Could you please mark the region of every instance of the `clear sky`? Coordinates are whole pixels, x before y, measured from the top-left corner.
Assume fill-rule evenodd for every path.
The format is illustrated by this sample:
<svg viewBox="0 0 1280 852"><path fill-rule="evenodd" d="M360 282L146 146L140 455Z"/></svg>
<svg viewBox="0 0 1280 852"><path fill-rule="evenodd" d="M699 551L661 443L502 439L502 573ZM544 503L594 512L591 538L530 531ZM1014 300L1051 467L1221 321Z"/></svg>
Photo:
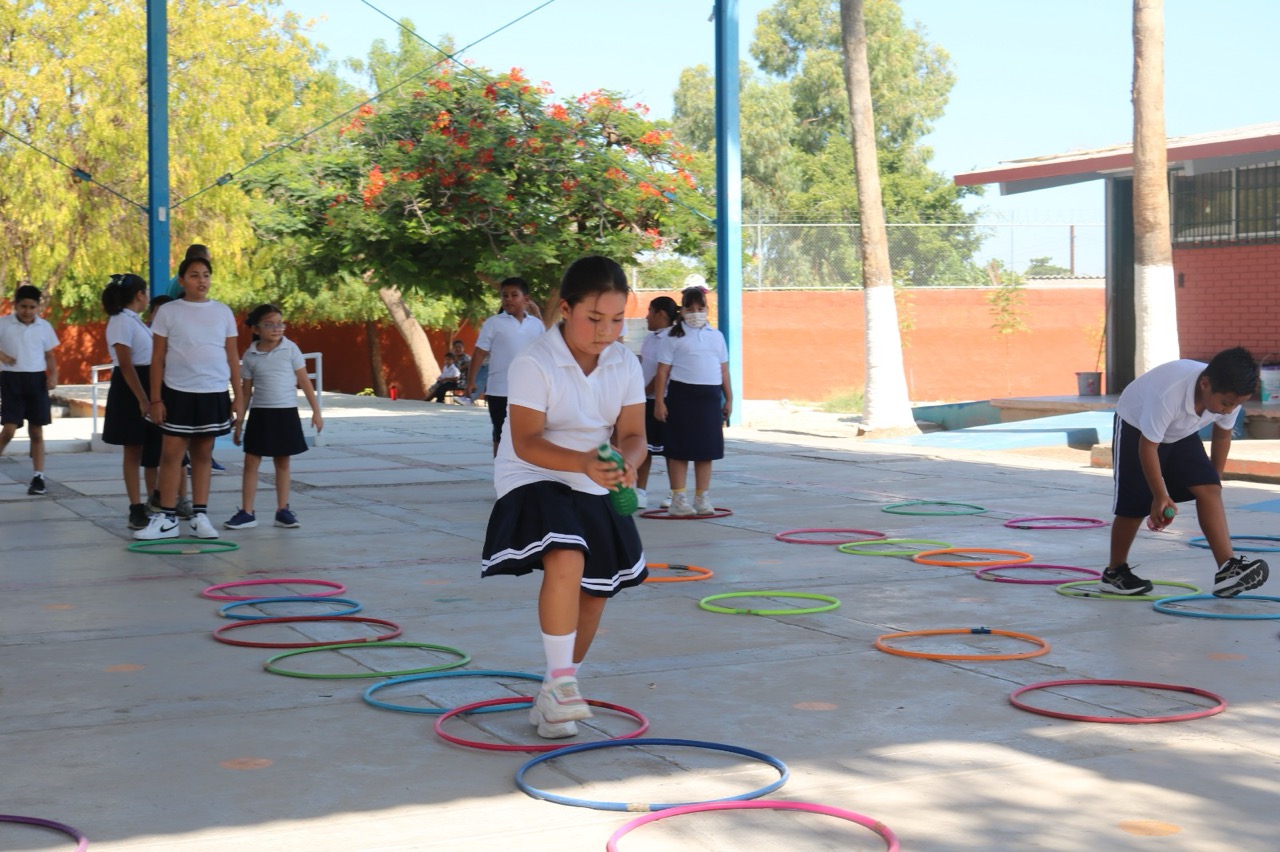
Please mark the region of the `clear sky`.
<svg viewBox="0 0 1280 852"><path fill-rule="evenodd" d="M929 39L949 51L957 80L946 112L926 141L934 150L934 166L949 176L1008 160L1126 142L1131 138L1132 4L1126 0L900 0L907 20L922 24ZM433 41L447 32L462 47L535 8L539 10L465 53L479 64L500 70L519 65L533 80L550 82L560 96L601 88L617 89L650 106L655 117L668 117L682 68L714 61L713 0L556 0L539 9L544 0L369 0L388 15L412 18L422 35ZM1280 120L1280 99L1272 89L1276 34L1280 32L1280 0L1165 0L1167 133L1174 136ZM311 35L329 49L330 58L363 57L375 38L395 43L398 27L360 0L285 0L283 6L315 21ZM994 220L1023 223L1097 223L1103 220L1102 184L1098 182L1001 198L994 187L972 203ZM758 13L773 0L739 0L742 55L746 61Z"/></svg>

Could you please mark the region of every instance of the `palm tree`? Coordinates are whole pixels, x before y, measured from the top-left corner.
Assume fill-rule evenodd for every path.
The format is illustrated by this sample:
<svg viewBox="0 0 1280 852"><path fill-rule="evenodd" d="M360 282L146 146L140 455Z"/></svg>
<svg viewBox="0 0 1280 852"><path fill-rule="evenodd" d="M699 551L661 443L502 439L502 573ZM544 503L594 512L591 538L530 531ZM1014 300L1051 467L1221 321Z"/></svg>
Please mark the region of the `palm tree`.
<svg viewBox="0 0 1280 852"><path fill-rule="evenodd" d="M875 126L872 103L863 0L841 0L841 19L844 48L844 75L849 99L860 227L859 231L866 320L866 383L861 432L916 429L908 396L890 262L876 148Z"/></svg>
<svg viewBox="0 0 1280 852"><path fill-rule="evenodd" d="M1135 375L1141 375L1156 365L1180 358L1170 228L1167 159L1163 96L1163 0L1133 0L1134 69L1132 97L1134 112L1133 149L1133 195L1136 337L1135 344Z"/></svg>

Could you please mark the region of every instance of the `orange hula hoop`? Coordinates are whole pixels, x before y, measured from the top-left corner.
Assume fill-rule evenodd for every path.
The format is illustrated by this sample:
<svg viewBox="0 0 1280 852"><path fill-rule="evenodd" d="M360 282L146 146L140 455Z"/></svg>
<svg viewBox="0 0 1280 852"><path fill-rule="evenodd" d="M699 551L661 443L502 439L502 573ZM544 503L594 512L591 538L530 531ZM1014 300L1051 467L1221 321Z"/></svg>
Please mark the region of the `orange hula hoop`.
<svg viewBox="0 0 1280 852"><path fill-rule="evenodd" d="M689 582L706 580L714 576L714 572L709 569L694 565L658 563L646 563L646 568L652 570L665 570L693 572L692 576L666 576L660 577L652 575L645 579L644 583L666 583Z"/></svg>
<svg viewBox="0 0 1280 852"><path fill-rule="evenodd" d="M1034 557L1030 554L1015 550L980 548L947 548L920 552L911 557L914 562L926 565L948 567L981 568L1030 563ZM1012 557L1007 559L987 560L943 560L928 558L933 556L960 553L991 554Z"/></svg>
<svg viewBox="0 0 1280 852"><path fill-rule="evenodd" d="M970 661L996 661L1026 659L1046 654L1050 649L1049 642L1029 634L980 627L976 628L944 629L899 632L881 635L876 639L874 644L877 649L890 654L907 657L935 660ZM998 635L1035 643L1040 646L1033 651L1007 654L953 654L912 651L894 648L886 644L884 640L911 636L968 635Z"/></svg>

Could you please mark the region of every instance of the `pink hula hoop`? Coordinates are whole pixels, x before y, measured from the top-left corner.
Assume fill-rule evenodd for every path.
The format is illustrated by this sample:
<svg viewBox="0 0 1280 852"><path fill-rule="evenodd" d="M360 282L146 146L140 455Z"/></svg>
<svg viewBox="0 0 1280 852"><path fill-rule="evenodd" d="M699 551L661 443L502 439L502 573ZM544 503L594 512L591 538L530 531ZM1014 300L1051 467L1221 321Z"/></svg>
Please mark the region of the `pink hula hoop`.
<svg viewBox="0 0 1280 852"><path fill-rule="evenodd" d="M887 537L885 533L879 531L851 528L804 528L787 530L775 534L775 539L786 543L833 546L844 544L881 540ZM795 536L816 533L851 533L862 534L868 538L808 539L795 538Z"/></svg>
<svg viewBox="0 0 1280 852"><path fill-rule="evenodd" d="M888 826L877 820L851 811L824 805L802 802L767 800L709 802L678 806L646 814L625 824L613 833L606 844L606 852L619 852L618 841L626 834L641 826L651 822L685 814L721 810L746 810L761 809L799 811L833 817L855 823L870 829L880 836L885 842L887 852L899 852L900 848L897 837Z"/></svg>
<svg viewBox="0 0 1280 852"><path fill-rule="evenodd" d="M1032 516L1012 519L1003 524L1007 528L1041 530L1089 529L1108 525L1106 520L1093 518L1066 516ZM1047 521L1059 521L1068 523L1050 524L1038 523Z"/></svg>
<svg viewBox="0 0 1280 852"><path fill-rule="evenodd" d="M1036 714L1075 721L1124 724L1147 724L1194 720L1218 714L1226 710L1227 702L1222 697L1210 691L1194 687L1180 685L1123 680L1099 679L1066 679L1068 680L1046 681L1021 687L1009 694L1009 701L1015 707ZM1218 702L1215 706L1188 713L1149 717L1131 717L1097 716L1066 713L1032 706L1020 700L1019 696L1030 691L1068 685L1105 685L1163 690L1190 693Z"/></svg>
<svg viewBox="0 0 1280 852"><path fill-rule="evenodd" d="M218 601L240 601L256 599L259 595L220 595L215 593L221 590L240 586L305 584L329 587L330 590L309 595L297 595L301 597L324 597L340 595L347 591L347 587L340 583L326 580L299 578L268 578L243 580L209 586L200 593L205 598Z"/></svg>
<svg viewBox="0 0 1280 852"><path fill-rule="evenodd" d="M453 708L436 717L433 726L434 731L440 738L457 745L481 750L515 752L550 752L567 746L580 744L561 741L533 744L490 743L458 737L443 731L443 724L453 717L484 708L512 705L530 707L536 698L518 696L486 700ZM610 738L606 741L631 739L638 738L649 729L649 720L638 711L605 701L584 699L589 706L614 711L632 718L638 722L637 728L619 736Z"/></svg>
<svg viewBox="0 0 1280 852"><path fill-rule="evenodd" d="M1016 584L1049 585L1059 585L1062 578L1038 579L1028 579L1000 576L994 572L1009 570L1036 569L1041 570L1058 570L1075 572L1086 579L1097 579L1101 577L1101 572L1091 569L1072 566L1050 564L1024 563L1025 564L993 566L979 569L973 573L979 579L996 582Z"/></svg>

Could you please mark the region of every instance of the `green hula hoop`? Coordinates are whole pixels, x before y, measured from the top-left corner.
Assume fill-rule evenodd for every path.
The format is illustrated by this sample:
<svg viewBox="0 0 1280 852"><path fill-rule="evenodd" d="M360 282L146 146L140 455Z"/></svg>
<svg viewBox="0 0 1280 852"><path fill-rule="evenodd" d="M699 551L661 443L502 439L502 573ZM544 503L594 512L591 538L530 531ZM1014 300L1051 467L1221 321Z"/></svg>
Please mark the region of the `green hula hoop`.
<svg viewBox="0 0 1280 852"><path fill-rule="evenodd" d="M716 594L702 599L698 604L700 608L710 612L730 614L743 614L767 616L781 616L827 612L839 608L841 602L837 598L822 594L764 590ZM715 605L711 601L736 597L781 597L825 601L824 605L806 608L763 610L764 609L732 608Z"/></svg>
<svg viewBox="0 0 1280 852"><path fill-rule="evenodd" d="M944 542L929 540L901 538L891 538L872 541L846 543L837 546L837 550L847 554L867 556L914 556L925 551L940 548L949 548L953 545ZM890 550L873 549L872 545L885 545L887 544L900 544L923 545L912 549Z"/></svg>
<svg viewBox="0 0 1280 852"><path fill-rule="evenodd" d="M986 508L978 505L958 502L944 501L913 500L889 504L881 507L881 511L892 514L920 516L953 516L977 514L987 512ZM960 507L960 511L918 511L907 508L913 506L939 506Z"/></svg>
<svg viewBox="0 0 1280 852"><path fill-rule="evenodd" d="M1098 591L1075 591L1078 587L1098 584L1098 579L1064 583L1055 587L1056 593L1069 597L1127 601L1158 601L1168 597L1174 597L1174 594L1164 595L1147 594L1139 595L1122 595ZM1172 581L1152 580L1153 586L1163 586L1194 590L1190 594L1201 594L1201 589L1189 583Z"/></svg>
<svg viewBox="0 0 1280 852"><path fill-rule="evenodd" d="M293 677L319 679L348 679L405 676L445 670L461 667L471 661L470 655L459 649L442 645L416 642L402 641L398 642L366 643L349 643L291 650L271 657L264 662L264 669L275 674ZM374 671L363 673L318 674L286 670L272 665L277 661L287 657L321 651L332 651L350 648L359 648L365 650L374 650L388 647L408 647L435 650L455 654L460 659L432 666L394 671Z"/></svg>
<svg viewBox="0 0 1280 852"><path fill-rule="evenodd" d="M147 541L136 541L127 545L127 550L131 552L160 555L192 555L196 554L232 552L240 549L240 545L235 542L216 539L191 539L178 538L174 539L162 539Z"/></svg>

